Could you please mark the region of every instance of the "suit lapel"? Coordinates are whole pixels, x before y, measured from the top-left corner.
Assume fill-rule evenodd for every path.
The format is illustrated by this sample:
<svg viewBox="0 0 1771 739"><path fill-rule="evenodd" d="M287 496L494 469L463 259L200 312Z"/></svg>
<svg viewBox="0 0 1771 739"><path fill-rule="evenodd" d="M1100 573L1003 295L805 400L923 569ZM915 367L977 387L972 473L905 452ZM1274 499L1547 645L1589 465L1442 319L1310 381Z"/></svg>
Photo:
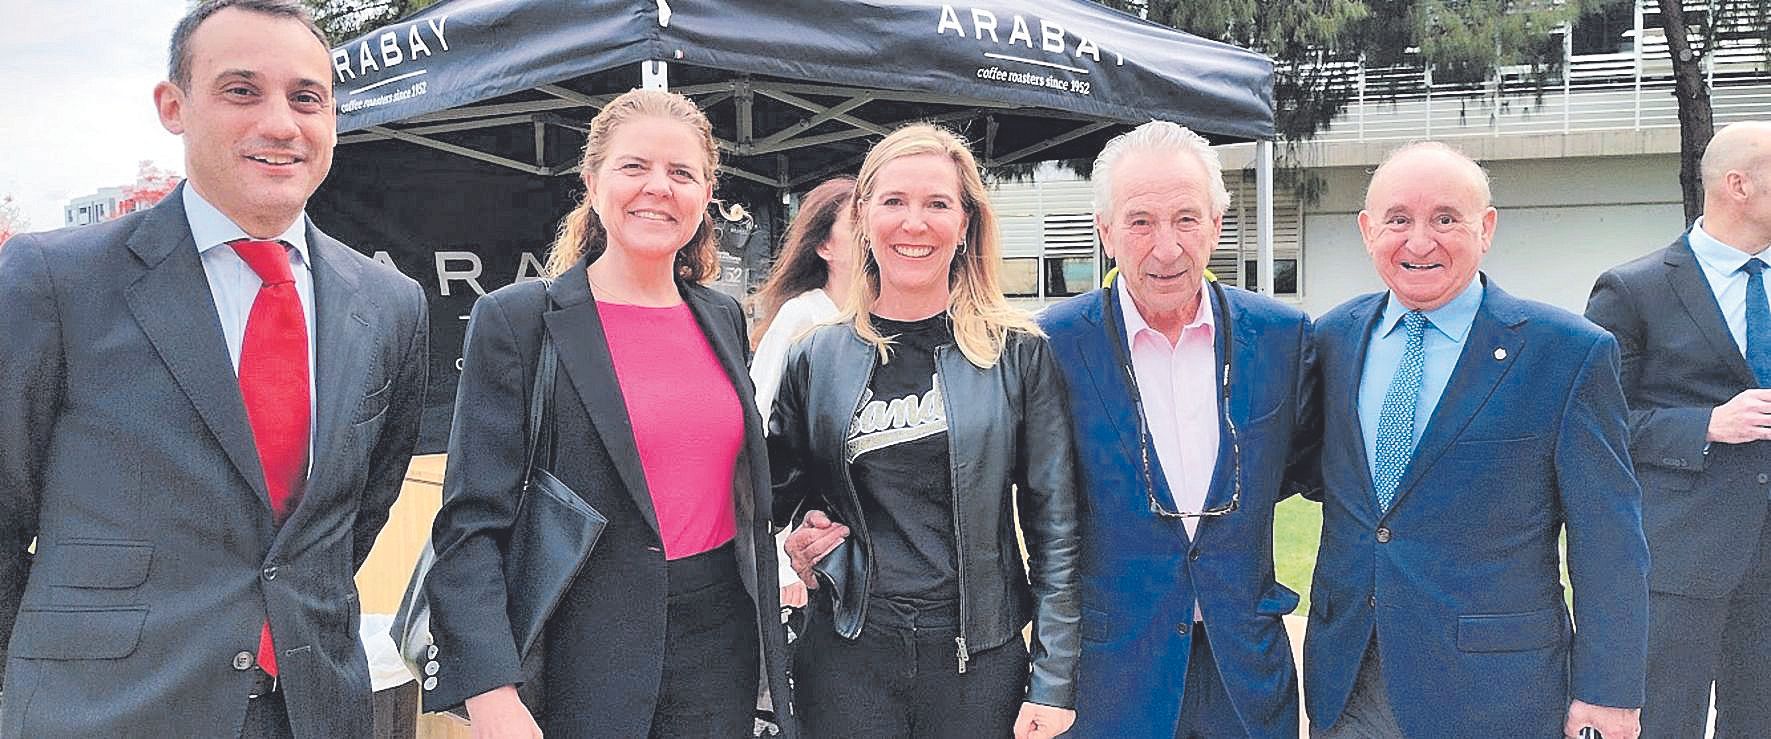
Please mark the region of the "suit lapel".
<svg viewBox="0 0 1771 739"><path fill-rule="evenodd" d="M1135 409L1126 383L1125 374L1112 341L1124 342L1122 323L1115 322L1117 335L1109 338L1103 311L1118 309L1109 290L1102 289L1084 312L1084 317L1093 330L1077 338L1079 352L1094 389L1113 424L1118 439L1128 459L1137 464L1139 457Z"/></svg>
<svg viewBox="0 0 1771 739"><path fill-rule="evenodd" d="M125 290L127 303L138 324L229 459L268 510L269 499L250 424L206 276L183 209L182 185L153 209L128 239L128 247L142 260L145 269Z"/></svg>
<svg viewBox="0 0 1771 739"><path fill-rule="evenodd" d="M1245 319L1245 310L1232 296L1231 291L1225 290L1225 307L1230 315L1228 319L1217 309L1217 302L1207 293L1207 304L1216 316L1215 326L1222 329L1228 326L1232 333L1224 334L1223 340L1214 340L1214 373L1224 371L1226 354L1233 357L1231 375L1232 388L1227 401L1222 395L1222 378L1214 375L1212 387L1215 405L1228 404L1218 409L1219 447L1214 469L1203 506L1210 509L1227 505L1236 491L1239 453L1232 445L1240 443L1240 434L1233 436L1226 419L1234 419L1238 431L1245 430L1251 417L1253 400L1263 392L1249 382L1249 376L1259 370L1259 359L1256 355L1254 330Z"/></svg>
<svg viewBox="0 0 1771 739"><path fill-rule="evenodd" d="M346 431L365 390L360 384L370 373L367 364L373 357L367 350L373 337L371 311L364 310L359 297L357 267L340 251L347 248L309 224L307 235L314 286L316 375L315 461L333 459L344 451L333 447L346 441ZM314 464L307 491L323 489L312 483L335 465Z"/></svg>
<svg viewBox="0 0 1771 739"><path fill-rule="evenodd" d="M582 261L553 282L548 291L558 308L544 314L546 329L557 347L560 365L584 407L615 467L619 477L648 524L657 535L660 529L624 399L585 269L587 265Z"/></svg>
<svg viewBox="0 0 1771 739"><path fill-rule="evenodd" d="M1375 489L1370 473L1370 462L1365 444L1359 408L1359 398L1366 360L1373 332L1387 300L1387 292L1365 296L1362 303L1353 307L1349 319L1342 326L1343 334L1330 344L1330 350L1350 350L1350 356L1343 357L1343 361L1323 362L1329 374L1324 377L1324 402L1339 407L1340 413L1330 413L1344 420L1338 433L1352 444L1360 473L1357 478L1363 482L1361 499L1375 511ZM1340 388L1339 394L1326 392L1327 388Z"/></svg>
<svg viewBox="0 0 1771 739"><path fill-rule="evenodd" d="M1397 488L1390 510L1396 510L1416 484L1479 412L1520 355L1524 341L1517 328L1525 322L1524 314L1516 308L1516 300L1504 292L1491 280L1487 280L1483 298L1454 369Z"/></svg>
<svg viewBox="0 0 1771 739"><path fill-rule="evenodd" d="M1758 382L1728 328L1712 287L1709 283L1689 244L1689 232L1665 252L1664 263L1670 268L1665 273L1669 287L1711 348L1747 387L1758 387Z"/></svg>

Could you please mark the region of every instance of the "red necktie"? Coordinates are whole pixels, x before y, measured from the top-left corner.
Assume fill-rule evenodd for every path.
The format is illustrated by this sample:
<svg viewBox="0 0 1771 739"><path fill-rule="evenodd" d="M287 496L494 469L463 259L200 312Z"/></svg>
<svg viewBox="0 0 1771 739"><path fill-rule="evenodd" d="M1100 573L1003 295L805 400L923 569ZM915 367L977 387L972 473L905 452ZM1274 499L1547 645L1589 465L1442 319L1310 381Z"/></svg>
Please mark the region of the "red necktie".
<svg viewBox="0 0 1771 739"><path fill-rule="evenodd" d="M280 524L292 507L305 477L310 439L310 393L307 326L286 248L281 242L244 240L232 243L232 247L263 282L249 312L240 353L238 377L248 419L251 426L275 520ZM260 667L273 676L278 673L268 620L262 629L257 657Z"/></svg>

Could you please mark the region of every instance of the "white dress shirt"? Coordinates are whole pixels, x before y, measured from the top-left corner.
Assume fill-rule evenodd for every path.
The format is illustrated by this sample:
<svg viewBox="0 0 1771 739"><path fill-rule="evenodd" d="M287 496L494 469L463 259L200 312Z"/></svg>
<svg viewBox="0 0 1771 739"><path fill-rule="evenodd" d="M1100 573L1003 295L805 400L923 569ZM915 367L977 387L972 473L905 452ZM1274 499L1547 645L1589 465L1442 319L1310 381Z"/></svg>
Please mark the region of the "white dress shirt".
<svg viewBox="0 0 1771 739"><path fill-rule="evenodd" d="M251 237L241 228L198 194L188 182L182 189L183 202L193 238L200 256L232 364L237 377L245 330L250 311L262 284L261 279L228 243ZM292 272L306 322L310 418L317 419L315 316L312 273L305 235L307 220L303 212L284 232L273 239L289 246ZM310 423L310 471L316 423Z"/></svg>

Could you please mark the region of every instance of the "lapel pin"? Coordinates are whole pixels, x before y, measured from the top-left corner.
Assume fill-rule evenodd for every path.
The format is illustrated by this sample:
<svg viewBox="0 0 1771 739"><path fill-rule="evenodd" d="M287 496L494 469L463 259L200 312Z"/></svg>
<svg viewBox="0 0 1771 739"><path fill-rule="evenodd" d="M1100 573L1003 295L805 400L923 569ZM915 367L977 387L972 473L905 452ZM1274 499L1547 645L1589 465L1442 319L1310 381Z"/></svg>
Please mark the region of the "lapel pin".
<svg viewBox="0 0 1771 739"><path fill-rule="evenodd" d="M1504 361L1508 355L1507 351L1503 348L1496 348L1493 353L1494 358L1498 361Z"/></svg>

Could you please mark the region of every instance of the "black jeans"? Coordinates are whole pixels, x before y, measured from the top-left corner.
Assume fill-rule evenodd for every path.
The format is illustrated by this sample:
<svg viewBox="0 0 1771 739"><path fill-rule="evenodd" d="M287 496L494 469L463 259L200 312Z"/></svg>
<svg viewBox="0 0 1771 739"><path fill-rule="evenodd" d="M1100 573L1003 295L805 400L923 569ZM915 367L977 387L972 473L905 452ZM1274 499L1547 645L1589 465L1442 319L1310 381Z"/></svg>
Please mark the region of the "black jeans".
<svg viewBox="0 0 1771 739"><path fill-rule="evenodd" d="M663 674L650 734L651 739L702 737L734 738L752 736L759 677L760 647L755 608L738 575L733 545L728 544L716 550L668 562L667 624Z"/></svg>
<svg viewBox="0 0 1771 739"><path fill-rule="evenodd" d="M814 609L813 620L794 656L796 712L806 737L817 739L933 737L960 739L994 739L1010 736L1024 695L1030 661L1025 645L1018 637L1000 647L972 654L964 674L958 673L956 615L951 607L925 611L899 610L887 615L876 600L858 640L847 640L834 633L828 603Z"/></svg>

